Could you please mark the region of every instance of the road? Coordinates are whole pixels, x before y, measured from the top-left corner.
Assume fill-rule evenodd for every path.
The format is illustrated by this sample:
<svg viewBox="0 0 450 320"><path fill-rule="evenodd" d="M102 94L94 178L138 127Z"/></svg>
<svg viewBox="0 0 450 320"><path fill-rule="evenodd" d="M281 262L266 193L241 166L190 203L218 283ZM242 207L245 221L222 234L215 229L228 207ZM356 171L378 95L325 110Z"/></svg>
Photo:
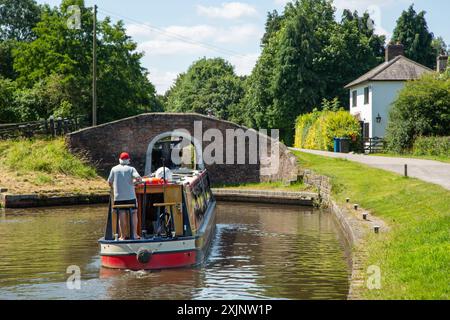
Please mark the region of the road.
<svg viewBox="0 0 450 320"><path fill-rule="evenodd" d="M393 157L373 156L354 154L346 154L312 150L296 149L291 149L303 152L322 156L346 159L350 161L358 162L369 166L382 169L403 175L405 163L408 165L408 176L416 178L427 182L436 184L450 190L450 164L437 161L417 159Z"/></svg>

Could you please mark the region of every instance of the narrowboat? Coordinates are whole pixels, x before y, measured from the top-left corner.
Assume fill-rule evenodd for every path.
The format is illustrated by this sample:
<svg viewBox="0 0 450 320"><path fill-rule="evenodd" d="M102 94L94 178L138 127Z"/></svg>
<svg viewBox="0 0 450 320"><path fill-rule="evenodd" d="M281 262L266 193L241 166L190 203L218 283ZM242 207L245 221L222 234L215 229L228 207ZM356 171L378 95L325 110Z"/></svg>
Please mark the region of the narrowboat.
<svg viewBox="0 0 450 320"><path fill-rule="evenodd" d="M121 206L114 206L110 200L107 225L104 237L99 240L102 266L106 268L135 270L156 270L196 266L202 263L207 255L215 232L216 219L215 212L216 202L212 193L210 179L206 169L198 170L183 168L171 169L171 180L152 178L144 178L142 183L138 183L135 187L138 204L138 217L137 228L140 239L132 239L133 222L130 213L123 231L130 236L123 241L118 238L119 231L118 214L119 210L132 210Z"/></svg>

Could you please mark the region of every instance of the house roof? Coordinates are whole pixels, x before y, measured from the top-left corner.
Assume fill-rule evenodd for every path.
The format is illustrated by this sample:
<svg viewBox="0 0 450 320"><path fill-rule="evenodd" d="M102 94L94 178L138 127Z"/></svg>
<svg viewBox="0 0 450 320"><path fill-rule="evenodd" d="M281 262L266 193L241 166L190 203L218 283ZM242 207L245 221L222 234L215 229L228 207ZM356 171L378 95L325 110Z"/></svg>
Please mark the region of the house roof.
<svg viewBox="0 0 450 320"><path fill-rule="evenodd" d="M418 63L403 56L398 56L393 59L380 65L373 69L354 81L345 86L345 88L350 88L365 82L372 81L401 81L414 80L420 78L424 73L433 72L433 70Z"/></svg>

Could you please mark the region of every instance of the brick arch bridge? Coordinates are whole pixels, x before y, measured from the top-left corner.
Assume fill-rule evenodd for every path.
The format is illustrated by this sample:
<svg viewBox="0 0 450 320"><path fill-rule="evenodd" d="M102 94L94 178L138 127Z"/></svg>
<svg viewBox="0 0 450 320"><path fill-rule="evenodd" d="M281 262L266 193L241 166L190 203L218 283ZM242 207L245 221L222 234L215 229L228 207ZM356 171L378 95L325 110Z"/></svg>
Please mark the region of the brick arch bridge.
<svg viewBox="0 0 450 320"><path fill-rule="evenodd" d="M213 183L235 183L273 181L286 181L297 180L297 170L296 159L286 146L257 132L227 121L220 120L198 114L162 113L151 113L136 116L90 128L84 129L67 135L66 142L70 150L75 153L82 153L88 161L99 169L100 173L106 176L111 168L118 163L118 155L123 151L129 152L132 158L132 163L141 174L145 172L147 153L150 144L154 138L164 133L181 129L186 130L194 136L195 127L203 133L210 129L215 129L222 133L226 148L231 148L226 138L230 129L236 132L252 132L257 138L260 143L266 143L268 150L267 154L272 153L272 162L278 162L268 170L269 164L264 161L251 162L255 149L250 149L248 137L240 141L245 141L245 164L226 164L226 150L223 151L224 164L210 164L206 163L206 167L209 171ZM238 157L237 146L237 139L235 136L233 147L235 161ZM200 144L203 150L212 142L201 140ZM256 153L262 152L261 145L259 144Z"/></svg>

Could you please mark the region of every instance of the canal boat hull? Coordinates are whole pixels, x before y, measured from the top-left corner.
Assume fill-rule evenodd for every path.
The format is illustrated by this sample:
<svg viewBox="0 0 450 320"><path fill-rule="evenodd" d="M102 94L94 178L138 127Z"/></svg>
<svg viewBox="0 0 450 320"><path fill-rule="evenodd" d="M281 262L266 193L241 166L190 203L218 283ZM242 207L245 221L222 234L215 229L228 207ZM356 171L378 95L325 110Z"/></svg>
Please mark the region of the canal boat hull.
<svg viewBox="0 0 450 320"><path fill-rule="evenodd" d="M215 234L216 218L216 202L212 201L209 206L202 224L195 236L187 237L164 238L156 237L151 239L119 241L99 239L100 249L101 263L103 267L112 269L143 270L157 270L190 267L202 264L205 260L208 254L213 239ZM142 257L144 252L144 260Z"/></svg>

